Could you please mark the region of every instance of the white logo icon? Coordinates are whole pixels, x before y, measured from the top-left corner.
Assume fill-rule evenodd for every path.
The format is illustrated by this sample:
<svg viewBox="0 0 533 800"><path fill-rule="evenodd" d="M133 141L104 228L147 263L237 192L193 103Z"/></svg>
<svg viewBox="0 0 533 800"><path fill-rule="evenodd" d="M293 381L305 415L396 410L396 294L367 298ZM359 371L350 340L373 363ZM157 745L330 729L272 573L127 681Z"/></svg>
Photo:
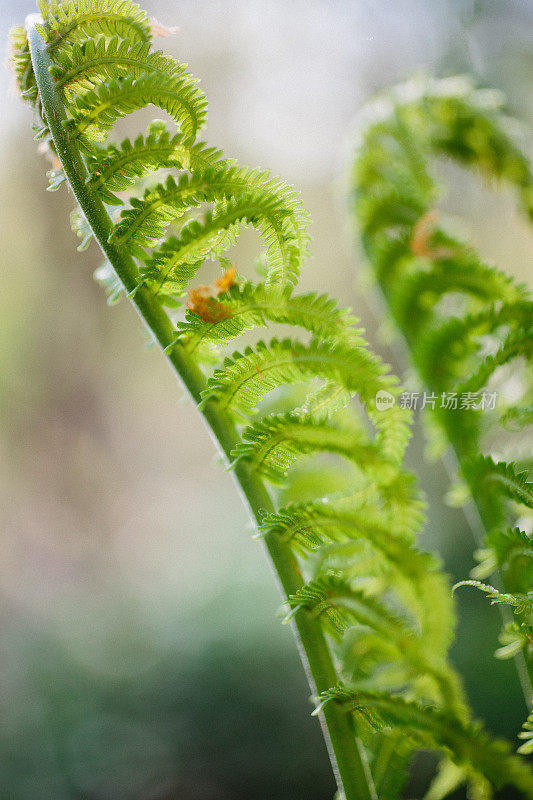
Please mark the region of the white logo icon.
<svg viewBox="0 0 533 800"><path fill-rule="evenodd" d="M389 392L385 390L379 390L376 394L375 403L376 401L376 407L379 411L383 411L391 407L395 404L395 399L393 395Z"/></svg>

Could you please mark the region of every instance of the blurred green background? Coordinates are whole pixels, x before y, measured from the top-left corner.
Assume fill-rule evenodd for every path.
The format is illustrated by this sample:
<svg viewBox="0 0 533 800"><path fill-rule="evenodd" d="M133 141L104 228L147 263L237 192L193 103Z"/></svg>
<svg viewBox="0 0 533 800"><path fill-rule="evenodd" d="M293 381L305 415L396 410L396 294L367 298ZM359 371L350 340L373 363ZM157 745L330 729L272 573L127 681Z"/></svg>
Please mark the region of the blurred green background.
<svg viewBox="0 0 533 800"><path fill-rule="evenodd" d="M246 516L230 478L216 462L210 438L158 352L143 346L147 339L127 302L110 310L91 274L100 261L94 246L80 256L68 224L72 201L66 190L47 195L46 167L32 138L30 113L13 92L7 70L3 70L1 130L0 454L0 706L0 799L18 800L330 800L335 789L290 630L279 623L279 596L260 545L251 539ZM364 270L348 225L345 176L355 115L362 103L380 88L422 71L439 76L467 71L507 92L512 111L525 123L533 126L532 2L444 2L365 0L231 0L227 2L147 0L144 6L163 23L180 25L180 33L161 44L187 63L200 80L211 104L206 138L246 163L271 168L299 186L313 218L314 253L300 286L330 291L362 317L372 344L405 375L383 342L376 299L360 279ZM461 593L458 638L453 651L476 712L494 732L514 737L526 714L512 664L493 660L500 618L481 596ZM463 217L483 253L525 281L531 278L531 234L506 193L495 195L458 171L446 168L448 208ZM423 536L424 546L438 548L452 577L464 577L472 565L473 539L462 514L443 505L448 480L442 465L422 470L422 438L419 419L408 457L421 476L431 503L431 522ZM35 9L32 0L0 0L2 43L10 26ZM250 235L238 252L237 268L249 274L257 242ZM409 795L421 792L431 762L418 760ZM144 130L146 117L133 115L122 130Z"/></svg>

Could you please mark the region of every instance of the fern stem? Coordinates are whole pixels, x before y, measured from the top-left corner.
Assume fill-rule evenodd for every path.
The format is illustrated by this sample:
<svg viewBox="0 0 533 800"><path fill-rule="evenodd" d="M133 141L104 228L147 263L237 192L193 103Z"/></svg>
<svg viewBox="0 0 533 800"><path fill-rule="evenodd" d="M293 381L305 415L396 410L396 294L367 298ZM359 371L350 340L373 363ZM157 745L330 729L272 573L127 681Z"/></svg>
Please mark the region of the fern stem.
<svg viewBox="0 0 533 800"><path fill-rule="evenodd" d="M90 185L86 183L87 171L81 155L74 142L69 141L68 130L63 124L67 116L49 71L51 61L45 43L35 27L39 15L27 17L26 25L32 61L43 112L69 184L101 249L113 268L141 318L153 335L196 404L200 403L202 390L206 389L206 382L202 372L179 342L170 347L176 338L172 323L163 308L146 287L140 285L137 266L133 258L118 245L108 240L113 224L103 204ZM378 800L364 752L355 735L350 715L333 703L328 703L321 714L321 723L337 783L344 800ZM329 648L319 622L307 614L295 614L293 627L308 680L313 694L317 696L335 684L338 678ZM263 537L280 589L285 599L300 588L303 582L297 563L288 545L272 534ZM234 475L244 500L256 525L262 521L262 514L274 512L272 500L264 484L251 470L243 460L235 465ZM226 462L230 462L230 453L240 441L236 427L215 400L202 403L201 413Z"/></svg>

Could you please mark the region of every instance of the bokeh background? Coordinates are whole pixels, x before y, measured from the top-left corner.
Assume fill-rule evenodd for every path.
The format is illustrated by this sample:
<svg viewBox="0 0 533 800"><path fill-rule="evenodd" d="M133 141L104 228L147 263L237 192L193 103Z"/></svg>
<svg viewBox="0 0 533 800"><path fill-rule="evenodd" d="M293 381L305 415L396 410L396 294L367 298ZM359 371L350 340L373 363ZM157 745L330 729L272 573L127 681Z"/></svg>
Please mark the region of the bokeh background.
<svg viewBox="0 0 533 800"><path fill-rule="evenodd" d="M6 68L1 72L0 345L0 797L10 800L330 800L334 791L329 766L289 628L280 625L278 593L260 544L251 539L247 519L229 475L217 464L209 436L158 352L145 346L147 339L127 302L110 310L91 274L100 261L94 246L80 256L68 224L72 201L66 189L47 195L46 167L32 139L30 112L13 93ZM349 230L345 180L355 113L376 90L422 71L438 76L467 71L507 92L510 108L525 124L533 125L533 5L530 0L434 0L227 0L146 0L145 7L162 22L180 25L180 33L161 43L199 75L211 105L206 137L245 163L271 168L299 186L313 218L314 254L302 278L302 287L326 290L357 310L375 347L405 375L405 367L388 348L379 325L380 308L363 279L363 266ZM459 596L460 623L453 653L477 714L495 732L514 738L526 714L512 664L493 660L500 618L480 596L466 591ZM453 184L445 199L451 211L461 217L485 255L524 280L530 280L533 237L505 192L495 195L458 170L444 169ZM431 504L431 522L423 536L424 546L439 549L449 573L459 580L472 567L473 540L463 514L442 502L448 481L442 464L423 471L420 420L408 457L423 479ZM2 44L10 26L35 10L32 0L0 0ZM415 767L409 795L419 796L431 764L422 757ZM245 273L255 253L255 239L245 237L237 265ZM127 123L133 131L142 129L134 118Z"/></svg>

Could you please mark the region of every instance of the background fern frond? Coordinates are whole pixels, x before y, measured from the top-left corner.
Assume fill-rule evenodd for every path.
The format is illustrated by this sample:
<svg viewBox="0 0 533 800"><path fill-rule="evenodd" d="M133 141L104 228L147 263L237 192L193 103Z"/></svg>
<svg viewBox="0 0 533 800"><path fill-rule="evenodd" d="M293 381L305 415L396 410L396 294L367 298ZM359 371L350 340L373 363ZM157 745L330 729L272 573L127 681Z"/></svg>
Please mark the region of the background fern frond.
<svg viewBox="0 0 533 800"><path fill-rule="evenodd" d="M518 738L526 741L518 748L518 752L528 756L533 750L533 714L530 714L523 726L523 731L518 734Z"/></svg>
<svg viewBox="0 0 533 800"><path fill-rule="evenodd" d="M480 590L488 595L492 603L507 605L513 607L519 615L528 615L532 613L533 607L533 596L512 594L508 593L502 593L496 588L476 580L463 580L454 585L454 589L464 586L471 586Z"/></svg>
<svg viewBox="0 0 533 800"><path fill-rule="evenodd" d="M489 492L500 492L511 499L529 508L533 508L533 483L528 482L528 470L519 471L516 463L495 462L490 456L480 456L467 464L466 471L471 480L487 486Z"/></svg>
<svg viewBox="0 0 533 800"><path fill-rule="evenodd" d="M532 345L533 306L527 289L479 257L470 245L449 232L437 209L440 188L430 168L430 158L444 155L512 186L528 218L533 219L533 172L523 144L516 134L517 126L505 116L500 93L476 88L467 78L440 80L416 80L392 90L362 112L353 173L353 205L363 247L398 326L407 343L422 382L439 399L432 413L443 441L453 444L461 474L486 530L488 547L480 553L482 564L472 572L476 579L499 569L503 582L501 590L475 582L497 602L508 602L519 616L519 635L509 645L508 652L523 649L532 685L533 665L527 645L528 628L526 601L533 576L532 553L517 524L516 512L522 513L521 525L529 525L528 513L533 507L532 487L519 463L527 452L533 378ZM516 463L492 458L501 446L503 425L511 429L515 420L522 433ZM518 376L518 399L507 401L505 379L513 368ZM486 398L492 393L494 403L489 409Z"/></svg>

